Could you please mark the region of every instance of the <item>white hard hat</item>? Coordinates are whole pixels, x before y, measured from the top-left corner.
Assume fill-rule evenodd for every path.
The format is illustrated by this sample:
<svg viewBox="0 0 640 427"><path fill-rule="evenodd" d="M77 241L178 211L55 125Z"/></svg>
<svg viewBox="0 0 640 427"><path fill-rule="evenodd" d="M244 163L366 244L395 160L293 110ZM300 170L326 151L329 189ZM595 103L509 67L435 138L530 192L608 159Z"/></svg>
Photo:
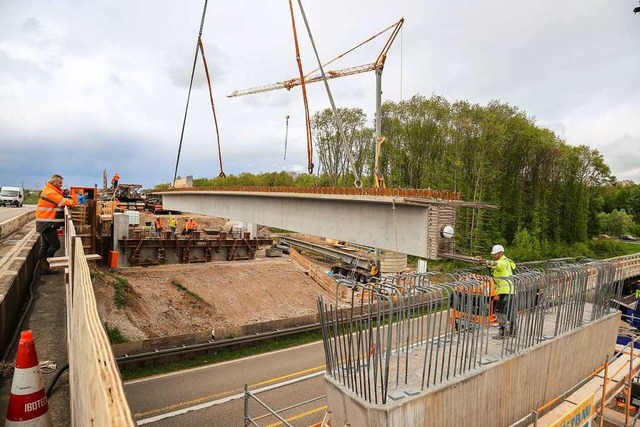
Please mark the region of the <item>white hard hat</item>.
<svg viewBox="0 0 640 427"><path fill-rule="evenodd" d="M494 245L491 251L491 255L494 255L502 252L503 254L504 250L504 247L501 245Z"/></svg>

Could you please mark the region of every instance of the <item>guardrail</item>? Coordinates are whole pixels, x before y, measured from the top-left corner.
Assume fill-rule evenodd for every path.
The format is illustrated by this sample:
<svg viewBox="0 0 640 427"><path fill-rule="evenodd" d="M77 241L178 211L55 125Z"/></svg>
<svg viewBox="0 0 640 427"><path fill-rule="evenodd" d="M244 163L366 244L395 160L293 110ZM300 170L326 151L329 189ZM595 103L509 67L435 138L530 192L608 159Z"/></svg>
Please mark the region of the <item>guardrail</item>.
<svg viewBox="0 0 640 427"><path fill-rule="evenodd" d="M68 273L66 277L67 321L67 342L69 350L69 363L71 414L72 425L77 426L99 425L104 426L134 426L133 419L125 397L121 379L108 339L98 315L88 264L85 256L81 239L76 236L75 229L67 208L65 208L65 252L68 262Z"/></svg>
<svg viewBox="0 0 640 427"><path fill-rule="evenodd" d="M16 217L6 221L0 223L0 239L4 238L23 226L34 218L33 211L28 211Z"/></svg>

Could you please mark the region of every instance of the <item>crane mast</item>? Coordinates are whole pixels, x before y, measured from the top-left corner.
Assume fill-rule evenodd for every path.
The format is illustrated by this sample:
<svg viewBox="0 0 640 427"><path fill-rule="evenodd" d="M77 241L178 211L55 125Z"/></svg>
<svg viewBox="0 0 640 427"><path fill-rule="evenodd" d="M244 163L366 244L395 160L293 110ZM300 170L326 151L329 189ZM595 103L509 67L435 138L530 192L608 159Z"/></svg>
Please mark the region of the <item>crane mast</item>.
<svg viewBox="0 0 640 427"><path fill-rule="evenodd" d="M336 70L330 70L325 73L327 79L331 79L353 75L371 71L375 71L376 79L376 102L375 125L375 154L374 183L375 187L385 187L384 179L380 172L380 155L381 145L385 139L381 133L381 115L382 73L388 52L396 38L404 22L404 18L401 19L353 48L324 64L327 65L391 29L392 31L390 35L377 58L373 63ZM226 97L236 97L260 93L274 90L285 89L289 90L295 86L317 82L325 80L321 74L314 74L290 79L274 83L235 91Z"/></svg>

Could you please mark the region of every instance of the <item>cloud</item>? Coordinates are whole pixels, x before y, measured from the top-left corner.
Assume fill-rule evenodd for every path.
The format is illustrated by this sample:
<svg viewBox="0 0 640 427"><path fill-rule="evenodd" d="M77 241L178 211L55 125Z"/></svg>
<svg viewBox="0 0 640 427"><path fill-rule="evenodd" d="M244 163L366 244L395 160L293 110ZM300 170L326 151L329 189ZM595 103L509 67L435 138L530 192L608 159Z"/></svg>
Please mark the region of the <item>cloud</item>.
<svg viewBox="0 0 640 427"><path fill-rule="evenodd" d="M42 182L54 171L65 176L67 184L101 182L103 169L119 172L125 182L138 182L148 187L173 178L202 9L199 2L97 0L93 2L27 0L0 2L0 144L3 167L0 171L0 185ZM383 101L399 101L419 93L484 104L496 98L519 107L573 145L585 144L600 150L616 176L640 181L638 142L640 137L640 88L632 71L640 69L638 19L627 4L598 0L589 2L540 0L535 5L494 0L483 1L354 0L347 2L306 2L305 11L322 61L331 59L405 16L405 26L388 53L382 78ZM234 90L272 83L298 76L290 14L285 4L239 0L222 4L209 3L202 37L211 75L226 173L307 170L304 113L300 87L230 99L225 96ZM217 145L203 62L197 61L178 174L215 177L218 173ZM370 72L329 81L337 107L361 107L372 121L375 109L375 75ZM374 62L386 39L386 35L362 46L327 68L338 69ZM317 67L305 24L296 6L296 25L303 69L308 72ZM322 82L307 87L310 113L330 107ZM287 156L284 160L285 116L290 115Z"/></svg>

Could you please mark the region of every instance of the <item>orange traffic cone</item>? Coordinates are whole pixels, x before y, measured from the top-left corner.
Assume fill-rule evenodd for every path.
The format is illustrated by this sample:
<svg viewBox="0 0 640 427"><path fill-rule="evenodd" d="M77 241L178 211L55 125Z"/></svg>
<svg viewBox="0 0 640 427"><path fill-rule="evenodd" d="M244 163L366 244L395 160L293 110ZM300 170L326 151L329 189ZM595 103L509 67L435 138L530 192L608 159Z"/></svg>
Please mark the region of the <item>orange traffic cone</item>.
<svg viewBox="0 0 640 427"><path fill-rule="evenodd" d="M16 358L14 374L6 419L6 426L52 426L52 421L48 409L48 403L41 375L32 332L28 330L22 331Z"/></svg>

